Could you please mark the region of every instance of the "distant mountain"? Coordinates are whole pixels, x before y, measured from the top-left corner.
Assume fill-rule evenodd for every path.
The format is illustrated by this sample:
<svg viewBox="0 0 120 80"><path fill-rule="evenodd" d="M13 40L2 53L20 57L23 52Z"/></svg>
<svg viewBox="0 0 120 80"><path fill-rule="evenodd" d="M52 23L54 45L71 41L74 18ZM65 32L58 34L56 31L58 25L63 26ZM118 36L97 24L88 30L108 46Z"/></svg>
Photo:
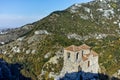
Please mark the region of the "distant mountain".
<svg viewBox="0 0 120 80"><path fill-rule="evenodd" d="M47 16L41 20L38 21L31 24L28 24L19 28L10 30L5 34L0 34L0 42L4 42L6 44L1 44L0 49L0 53L2 53L0 56L8 62L13 63L19 63L23 65L22 67L23 67L21 71L22 74L27 77L31 77L31 79L35 80L39 79L39 80L43 79L49 80L53 80L53 77L59 75L63 65L63 60L62 49L67 46L74 44L75 45L80 45L84 43L90 46L98 53L99 53L99 62L101 69L101 73L103 73L107 74L111 76L118 76L117 72L120 68L120 46L119 48L120 42L120 0L96 0L86 3L79 4L75 4L66 9L62 11L56 11Z"/></svg>
<svg viewBox="0 0 120 80"><path fill-rule="evenodd" d="M0 42L8 43L14 40L15 40L21 36L22 36L28 32L31 31L32 27L33 29L32 25L28 24L30 25L26 25L22 27L18 28L14 28L2 29L0 31Z"/></svg>

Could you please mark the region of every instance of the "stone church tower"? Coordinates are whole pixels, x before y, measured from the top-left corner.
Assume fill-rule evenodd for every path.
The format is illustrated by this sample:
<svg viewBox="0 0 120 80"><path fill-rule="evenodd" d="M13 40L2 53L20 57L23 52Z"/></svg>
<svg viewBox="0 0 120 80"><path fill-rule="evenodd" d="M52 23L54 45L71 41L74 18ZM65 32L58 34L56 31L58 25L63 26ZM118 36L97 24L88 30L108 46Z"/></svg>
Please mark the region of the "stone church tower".
<svg viewBox="0 0 120 80"><path fill-rule="evenodd" d="M83 71L85 72L98 73L99 68L98 59L98 54L92 50L91 51L91 47L90 47L85 44L84 44L80 46L78 46L72 45L66 48L64 48L64 55L63 53L64 57L64 64L63 68L61 72L63 73L61 74L76 72Z"/></svg>

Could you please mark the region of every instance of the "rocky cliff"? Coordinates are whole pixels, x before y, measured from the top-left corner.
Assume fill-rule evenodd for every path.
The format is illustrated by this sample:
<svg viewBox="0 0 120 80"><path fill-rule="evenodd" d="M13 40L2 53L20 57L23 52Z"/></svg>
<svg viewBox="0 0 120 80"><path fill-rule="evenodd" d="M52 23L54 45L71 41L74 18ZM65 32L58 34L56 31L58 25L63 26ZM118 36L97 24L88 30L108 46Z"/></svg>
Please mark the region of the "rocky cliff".
<svg viewBox="0 0 120 80"><path fill-rule="evenodd" d="M9 64L3 60L1 58L0 60L0 80L32 80L29 78L25 77L20 73L21 65L17 63L13 64Z"/></svg>

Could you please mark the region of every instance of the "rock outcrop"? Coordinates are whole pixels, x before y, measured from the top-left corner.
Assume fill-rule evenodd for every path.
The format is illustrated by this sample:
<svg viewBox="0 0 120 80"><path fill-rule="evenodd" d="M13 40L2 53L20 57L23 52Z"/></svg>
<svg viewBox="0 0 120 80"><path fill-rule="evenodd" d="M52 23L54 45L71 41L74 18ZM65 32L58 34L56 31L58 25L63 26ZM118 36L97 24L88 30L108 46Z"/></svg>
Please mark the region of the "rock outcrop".
<svg viewBox="0 0 120 80"><path fill-rule="evenodd" d="M0 80L32 80L29 78L25 77L20 73L21 65L16 63L17 64L9 64L3 60L1 58L0 60Z"/></svg>

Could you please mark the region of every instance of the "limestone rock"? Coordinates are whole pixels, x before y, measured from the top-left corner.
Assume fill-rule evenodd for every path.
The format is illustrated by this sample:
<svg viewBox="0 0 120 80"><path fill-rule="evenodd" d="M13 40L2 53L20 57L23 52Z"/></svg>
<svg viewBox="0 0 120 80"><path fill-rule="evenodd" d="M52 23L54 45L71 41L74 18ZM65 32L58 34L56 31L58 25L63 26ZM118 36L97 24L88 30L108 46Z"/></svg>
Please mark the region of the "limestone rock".
<svg viewBox="0 0 120 80"><path fill-rule="evenodd" d="M55 56L53 57L49 60L49 63L57 64L59 62L56 60L60 57Z"/></svg>
<svg viewBox="0 0 120 80"><path fill-rule="evenodd" d="M45 58L49 58L51 54L49 51L44 57Z"/></svg>
<svg viewBox="0 0 120 80"><path fill-rule="evenodd" d="M31 53L31 54L35 54L36 52L36 50L32 50Z"/></svg>
<svg viewBox="0 0 120 80"><path fill-rule="evenodd" d="M90 13L91 9L86 7L84 7L84 10L89 13Z"/></svg>
<svg viewBox="0 0 120 80"><path fill-rule="evenodd" d="M37 35L47 34L48 35L49 34L47 30L40 30L33 32Z"/></svg>
<svg viewBox="0 0 120 80"><path fill-rule="evenodd" d="M26 37L21 37L16 40L18 41L24 41L22 40Z"/></svg>
<svg viewBox="0 0 120 80"><path fill-rule="evenodd" d="M110 17L114 17L114 11L111 9L107 10L104 10L104 12L103 16L109 19Z"/></svg>
<svg viewBox="0 0 120 80"><path fill-rule="evenodd" d="M12 48L12 51L15 53L20 53L21 52L19 47L16 46Z"/></svg>
<svg viewBox="0 0 120 80"><path fill-rule="evenodd" d="M30 54L31 52L31 50L29 48L27 51L26 49L26 54Z"/></svg>
<svg viewBox="0 0 120 80"><path fill-rule="evenodd" d="M118 70L118 76L120 76L120 70Z"/></svg>

